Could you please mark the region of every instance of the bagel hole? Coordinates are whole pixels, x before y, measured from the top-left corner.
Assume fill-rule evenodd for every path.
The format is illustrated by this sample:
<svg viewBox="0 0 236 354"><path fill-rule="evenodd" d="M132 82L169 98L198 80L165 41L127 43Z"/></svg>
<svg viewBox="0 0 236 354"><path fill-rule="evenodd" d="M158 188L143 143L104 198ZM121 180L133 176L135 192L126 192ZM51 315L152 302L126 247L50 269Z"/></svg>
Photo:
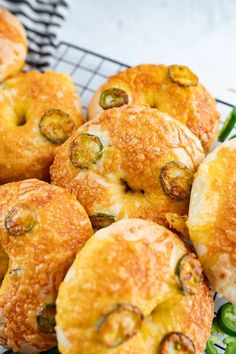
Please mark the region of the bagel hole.
<svg viewBox="0 0 236 354"><path fill-rule="evenodd" d="M22 114L18 114L17 126L21 126L25 125L27 120L26 117L26 113L24 112L20 113Z"/></svg>
<svg viewBox="0 0 236 354"><path fill-rule="evenodd" d="M9 264L9 258L8 256L1 246L0 247L0 287L6 274L8 270Z"/></svg>
<svg viewBox="0 0 236 354"><path fill-rule="evenodd" d="M143 196L145 193L146 192L142 189L135 189L131 188L127 181L121 178L120 181L124 189L124 192L127 193L141 193Z"/></svg>
<svg viewBox="0 0 236 354"><path fill-rule="evenodd" d="M151 109L152 108L159 109L159 106L155 103L151 103L153 104L150 104Z"/></svg>

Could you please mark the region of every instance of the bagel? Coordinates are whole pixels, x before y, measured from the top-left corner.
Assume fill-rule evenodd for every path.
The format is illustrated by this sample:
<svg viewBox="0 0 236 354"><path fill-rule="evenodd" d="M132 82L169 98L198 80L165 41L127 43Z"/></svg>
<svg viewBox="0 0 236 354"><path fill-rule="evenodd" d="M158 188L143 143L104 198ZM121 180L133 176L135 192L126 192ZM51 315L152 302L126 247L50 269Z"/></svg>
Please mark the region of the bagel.
<svg viewBox="0 0 236 354"><path fill-rule="evenodd" d="M0 127L0 144L1 148L0 157L0 184L30 178L36 178L44 180L48 180L49 176L49 167L53 160L55 147L64 142L71 132L83 123L83 119L82 112L77 93L70 77L64 74L60 74L52 71L42 73L35 71L19 74L13 78L6 80L0 88L0 114L1 118Z"/></svg>
<svg viewBox="0 0 236 354"><path fill-rule="evenodd" d="M161 111L166 113L185 124L201 141L203 147L206 152L212 147L218 135L219 115L215 105L215 101L207 91L203 85L199 83L196 75L188 68L184 66L175 65L169 66L148 64L150 65L140 65L136 67L127 69L109 78L107 82L100 87L91 100L88 109L88 118L92 119L105 109L120 106L124 104L146 105L157 108Z"/></svg>
<svg viewBox="0 0 236 354"><path fill-rule="evenodd" d="M236 220L236 206L235 202L236 196L236 172L235 168L236 160L236 138L218 146L201 164L194 181L192 190L188 221L188 225L190 237L193 242L206 274L211 284L219 294L236 305Z"/></svg>
<svg viewBox="0 0 236 354"><path fill-rule="evenodd" d="M56 338L54 330L55 322L55 301L59 285L63 279L77 252L92 234L91 224L83 208L74 197L60 188L38 180L33 179L19 182L13 182L0 187L0 254L1 260L0 277L1 281L0 292L0 345L25 353L34 353L44 351L56 345Z"/></svg>
<svg viewBox="0 0 236 354"><path fill-rule="evenodd" d="M182 241L174 234L163 227L150 221L135 219L125 219L96 232L88 241L76 258L60 286L57 301L56 330L60 354L148 354L152 353L167 354L173 353L202 354L209 336L213 315L213 301L211 292L203 276L200 263L195 254L188 250Z"/></svg>
<svg viewBox="0 0 236 354"><path fill-rule="evenodd" d="M51 167L51 178L53 183L65 188L75 195L85 208L91 219L94 229L104 227L117 220L128 217L135 217L152 220L167 226L166 213L173 213L181 216L187 214L191 186L193 175L204 156L203 150L200 141L190 132L186 126L155 109L142 106L122 106L122 107L105 111L95 120L88 122L77 130L56 152L54 161Z"/></svg>
<svg viewBox="0 0 236 354"><path fill-rule="evenodd" d="M23 27L16 17L7 11L0 7L0 49L1 47L0 56L0 82L7 78L7 77L12 76L19 72L24 66L27 53L27 44L26 35L25 31Z"/></svg>

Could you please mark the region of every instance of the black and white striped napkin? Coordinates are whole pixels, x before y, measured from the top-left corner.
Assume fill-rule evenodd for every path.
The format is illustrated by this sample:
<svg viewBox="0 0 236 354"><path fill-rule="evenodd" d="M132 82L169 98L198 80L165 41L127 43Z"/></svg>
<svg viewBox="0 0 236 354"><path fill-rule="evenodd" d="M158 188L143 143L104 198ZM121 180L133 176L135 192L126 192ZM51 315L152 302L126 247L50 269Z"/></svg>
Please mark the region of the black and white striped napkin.
<svg viewBox="0 0 236 354"><path fill-rule="evenodd" d="M62 24L66 17L69 5L69 0L0 0L0 6L8 10L12 13L17 16L26 29L29 48L29 52L27 58L27 64L31 67L39 69L44 69L50 65L50 59L52 52L58 41L58 35Z"/></svg>

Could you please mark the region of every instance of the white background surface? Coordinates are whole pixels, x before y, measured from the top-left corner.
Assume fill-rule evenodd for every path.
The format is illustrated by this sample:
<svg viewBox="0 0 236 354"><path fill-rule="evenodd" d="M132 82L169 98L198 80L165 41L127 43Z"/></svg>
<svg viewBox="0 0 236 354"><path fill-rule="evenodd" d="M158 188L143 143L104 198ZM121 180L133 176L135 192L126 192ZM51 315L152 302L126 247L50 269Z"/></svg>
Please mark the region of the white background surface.
<svg viewBox="0 0 236 354"><path fill-rule="evenodd" d="M119 60L131 65L142 63L160 63L171 64L175 63L188 65L197 73L200 79L214 95L236 104L236 0L131 0L70 0L71 6L66 22L63 26L61 33L61 39L65 40Z"/></svg>

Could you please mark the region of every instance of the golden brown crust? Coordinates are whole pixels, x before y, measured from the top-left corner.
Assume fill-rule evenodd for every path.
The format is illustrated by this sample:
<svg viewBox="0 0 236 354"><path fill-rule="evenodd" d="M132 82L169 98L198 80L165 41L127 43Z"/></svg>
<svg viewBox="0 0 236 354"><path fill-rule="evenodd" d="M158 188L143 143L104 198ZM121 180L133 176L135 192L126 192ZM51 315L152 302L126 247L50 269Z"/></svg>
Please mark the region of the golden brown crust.
<svg viewBox="0 0 236 354"><path fill-rule="evenodd" d="M27 46L25 30L16 17L4 9L0 8L0 45L1 49L0 56L0 82L10 76L14 75L21 70L24 65L27 52Z"/></svg>
<svg viewBox="0 0 236 354"><path fill-rule="evenodd" d="M53 159L55 147L59 144L52 143L43 136L40 130L40 121L43 115L50 110L55 109L60 110L68 114L75 124L75 128L81 125L83 121L82 111L77 93L71 79L67 75L49 71L42 73L35 71L19 74L13 78L6 80L0 89L1 98L0 103L1 118L0 127L0 143L1 147L0 160L0 183L5 183L17 180L22 180L28 178L36 178L46 180L49 178L49 167Z"/></svg>
<svg viewBox="0 0 236 354"><path fill-rule="evenodd" d="M234 139L222 144L211 153L203 162L200 167L193 184L188 223L190 237L195 245L206 273L213 287L223 296L230 301L236 304L236 253L235 249L236 243L236 207L235 203L236 195L236 173L235 169L236 159L236 140Z"/></svg>
<svg viewBox="0 0 236 354"><path fill-rule="evenodd" d="M57 302L57 336L59 344L59 349L62 354L71 354L77 352L81 354L106 354L110 353L119 354L139 354L158 353L159 346L164 336L169 333L175 331L181 332L191 339L194 344L197 354L202 354L209 336L213 314L213 302L212 295L206 282L202 280L197 291L196 295L186 295L180 290L175 272L178 261L188 251L183 242L173 233L155 223L138 219L126 219L115 223L110 226L95 233L77 256L64 281L60 287ZM115 308L117 304L129 304L139 309L144 316L144 319L138 333L111 350L101 342L96 330L99 320L110 311Z"/></svg>
<svg viewBox="0 0 236 354"><path fill-rule="evenodd" d="M213 145L217 137L219 121L219 114L216 108L214 99L207 91L203 85L199 83L195 86L189 87L178 85L169 78L168 71L168 67L164 65L140 65L136 67L125 70L109 78L107 83L101 86L92 99L88 108L88 118L92 119L103 110L99 105L100 94L109 88L113 87L122 89L129 95L129 104L148 105L157 108L161 111L166 113L185 124L201 141L205 151L209 151Z"/></svg>
<svg viewBox="0 0 236 354"><path fill-rule="evenodd" d="M60 188L48 184L34 179L20 182L14 182L0 187L0 244L9 257L9 267L0 289L0 344L25 353L43 351L50 348L56 344L55 335L44 333L38 329L36 316L39 310L46 304L54 303L59 285L62 280L76 253L85 243L92 233L91 224L83 208L74 197ZM15 236L8 233L5 226L5 218L11 209L20 205L26 206L36 215L36 220L32 229L24 234Z"/></svg>
<svg viewBox="0 0 236 354"><path fill-rule="evenodd" d="M195 172L204 155L200 142L184 125L155 109L141 106L122 106L121 108L107 110L100 115L100 117L87 123L78 129L76 133L62 146L57 149L55 159L50 171L53 183L63 187L75 194L90 216L99 213L113 215L116 220L126 217L139 217L145 219L150 219L164 225L168 226L165 214L169 212L186 215L188 208L188 198L184 200L174 200L163 191L160 181L160 173L163 166L169 161L178 160ZM98 137L103 145L102 157L86 169L77 168L71 163L70 156L74 140L81 134L92 134Z"/></svg>

